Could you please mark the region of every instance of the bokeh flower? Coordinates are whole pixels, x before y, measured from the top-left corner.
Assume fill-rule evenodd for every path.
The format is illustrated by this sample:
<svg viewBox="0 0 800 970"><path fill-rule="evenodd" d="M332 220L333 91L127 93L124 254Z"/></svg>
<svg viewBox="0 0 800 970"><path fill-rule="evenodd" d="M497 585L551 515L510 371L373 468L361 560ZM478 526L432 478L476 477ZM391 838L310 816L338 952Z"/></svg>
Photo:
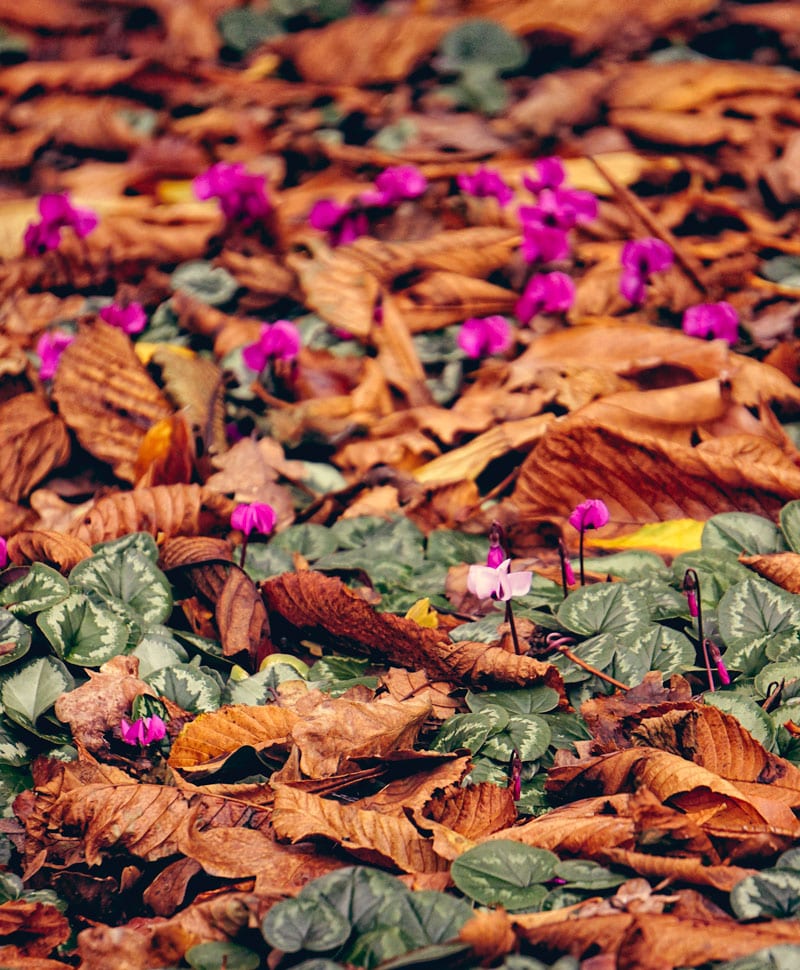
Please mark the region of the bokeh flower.
<svg viewBox="0 0 800 970"><path fill-rule="evenodd" d="M528 282L522 295L515 306L515 313L521 324L526 324L539 313L552 313L565 312L572 306L575 296L575 286L571 277L565 273L557 271L534 275Z"/></svg>
<svg viewBox="0 0 800 970"><path fill-rule="evenodd" d="M194 179L192 185L196 197L201 200L217 198L222 212L228 221L248 226L268 215L271 207L266 190L266 176L247 172L243 163L218 162Z"/></svg>
<svg viewBox="0 0 800 970"><path fill-rule="evenodd" d="M668 269L674 261L674 254L670 246L657 238L649 237L626 242L621 253L622 272L619 285L622 296L634 305L641 305L645 299L647 286L653 273Z"/></svg>
<svg viewBox="0 0 800 970"><path fill-rule="evenodd" d="M497 171L482 166L472 173L461 173L457 175L457 185L462 192L480 198L494 197L501 207L506 205L514 198L514 193Z"/></svg>
<svg viewBox="0 0 800 970"><path fill-rule="evenodd" d="M509 321L501 315L494 315L483 318L469 318L465 320L457 336L457 342L462 351L470 357L476 359L488 355L506 352L512 345L512 330Z"/></svg>
<svg viewBox="0 0 800 970"><path fill-rule="evenodd" d="M734 307L726 301L722 301L715 303L701 304L688 308L684 313L682 323L683 332L689 336L707 339L712 338L725 340L729 344L735 343L738 338L738 314Z"/></svg>
<svg viewBox="0 0 800 970"><path fill-rule="evenodd" d="M99 315L102 320L130 335L141 333L147 324L147 316L141 303L133 301L123 306L112 303L100 309Z"/></svg>
<svg viewBox="0 0 800 970"><path fill-rule="evenodd" d="M309 224L314 228L325 232L329 245L334 247L347 244L364 235L369 231L369 224L366 213L349 203L338 203L331 199L321 199L316 202L309 213Z"/></svg>
<svg viewBox="0 0 800 970"><path fill-rule="evenodd" d="M60 358L65 349L74 341L75 335L62 330L51 330L43 333L39 338L36 345L36 353L40 359L39 376L41 380L49 380L53 378L56 372Z"/></svg>
<svg viewBox="0 0 800 970"><path fill-rule="evenodd" d="M255 371L260 373L270 359L289 361L294 359L299 353L302 343L299 329L289 320L278 320L271 324L263 324L258 341L244 347L242 354L245 365Z"/></svg>
<svg viewBox="0 0 800 970"><path fill-rule="evenodd" d="M79 238L85 238L98 224L98 217L92 210L75 208L69 200L68 193L48 193L41 196L38 203L40 221L28 224L23 237L26 256L42 255L46 251L54 250L60 245L62 229L71 228Z"/></svg>

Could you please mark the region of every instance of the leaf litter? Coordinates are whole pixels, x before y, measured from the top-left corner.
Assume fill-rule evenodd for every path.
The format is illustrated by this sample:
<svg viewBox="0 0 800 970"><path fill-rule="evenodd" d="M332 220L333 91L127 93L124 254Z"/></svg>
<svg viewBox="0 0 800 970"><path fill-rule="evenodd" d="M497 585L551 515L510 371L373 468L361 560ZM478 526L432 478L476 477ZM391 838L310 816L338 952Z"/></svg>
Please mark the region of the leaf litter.
<svg viewBox="0 0 800 970"><path fill-rule="evenodd" d="M0 580L0 959L6 967L235 967L428 965L636 968L790 966L800 950L797 862L800 744L798 435L797 36L791 4L684 0L669 4L404 2L379 4L164 2L91 8L66 1L0 5L0 89L3 93L0 210L1 536L6 565ZM469 566L496 571L495 549L529 577L479 599ZM572 515L590 499L607 511L586 530Z"/></svg>

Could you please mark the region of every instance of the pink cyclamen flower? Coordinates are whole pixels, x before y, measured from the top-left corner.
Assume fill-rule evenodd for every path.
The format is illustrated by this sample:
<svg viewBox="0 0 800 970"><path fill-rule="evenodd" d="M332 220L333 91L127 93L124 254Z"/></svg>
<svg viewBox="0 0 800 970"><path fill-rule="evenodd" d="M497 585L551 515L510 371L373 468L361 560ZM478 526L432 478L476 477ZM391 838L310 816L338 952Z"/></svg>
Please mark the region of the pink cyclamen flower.
<svg viewBox="0 0 800 970"><path fill-rule="evenodd" d="M727 685L731 683L731 678L723 659L719 647L711 639L705 641L711 659L715 664L722 684Z"/></svg>
<svg viewBox="0 0 800 970"><path fill-rule="evenodd" d="M231 164L220 161L194 179L192 185L196 197L201 200L217 198L221 209L226 219L231 222L237 222L244 226L248 226L268 215L271 207L266 191L266 177L248 172L242 163Z"/></svg>
<svg viewBox="0 0 800 970"><path fill-rule="evenodd" d="M386 169L375 178L375 190L363 193L358 200L364 205L381 207L394 205L404 200L420 197L426 190L429 182L419 169L411 165L390 167Z"/></svg>
<svg viewBox="0 0 800 970"><path fill-rule="evenodd" d="M458 334L457 342L462 351L470 357L475 359L488 355L506 352L512 346L512 332L510 324L504 316L494 315L484 318L469 318L465 320Z"/></svg>
<svg viewBox="0 0 800 970"><path fill-rule="evenodd" d="M120 329L127 334L131 335L140 333L145 327L147 323L147 316L142 305L134 301L124 306L113 303L102 308L99 312L100 318L110 325Z"/></svg>
<svg viewBox="0 0 800 970"><path fill-rule="evenodd" d="M41 380L49 380L53 378L56 372L60 358L65 349L74 341L75 335L62 330L52 330L42 334L36 344L36 353L40 359L39 376Z"/></svg>
<svg viewBox="0 0 800 970"><path fill-rule="evenodd" d="M56 249L60 243L62 229L71 228L79 238L85 238L98 224L98 217L93 211L72 206L66 193L49 193L41 196L38 203L40 221L28 224L24 234L24 247L26 256L40 255L47 251Z"/></svg>
<svg viewBox="0 0 800 970"><path fill-rule="evenodd" d="M610 516L608 509L604 502L599 499L590 499L581 503L573 510L568 519L569 523L580 532L590 529L600 528L608 523Z"/></svg>
<svg viewBox="0 0 800 970"><path fill-rule="evenodd" d="M619 285L621 294L632 304L639 305L645 301L646 287L652 274L669 268L674 261L674 254L670 246L657 238L648 237L643 239L625 242L621 254L622 272Z"/></svg>
<svg viewBox="0 0 800 970"><path fill-rule="evenodd" d="M486 198L491 197L495 198L501 207L506 205L514 198L514 193L497 171L485 167L481 167L471 174L463 173L457 175L457 183L460 190L465 193L480 198Z"/></svg>
<svg viewBox="0 0 800 970"><path fill-rule="evenodd" d="M515 308L515 314L522 324L526 324L539 313L549 313L566 312L573 304L576 292L574 282L568 274L561 272L534 275L529 281Z"/></svg>
<svg viewBox="0 0 800 970"><path fill-rule="evenodd" d="M267 534L273 530L277 521L277 517L273 508L268 503L254 502L238 505L231 515L231 527L242 532L247 536L253 532Z"/></svg>
<svg viewBox="0 0 800 970"><path fill-rule="evenodd" d="M313 228L326 232L328 243L334 247L348 244L369 232L369 224L366 214L350 204L341 204L329 199L324 199L316 201L309 214L309 223Z"/></svg>
<svg viewBox="0 0 800 970"><path fill-rule="evenodd" d="M491 598L506 601L515 596L524 596L530 591L533 575L531 571L509 572L511 559L505 559L496 568L486 565L474 564L469 566L467 581L467 587L470 593L481 599Z"/></svg>
<svg viewBox="0 0 800 970"><path fill-rule="evenodd" d="M122 740L128 744L145 746L164 738L166 733L166 725L162 718L156 715L145 717L129 722L123 717L120 722L120 732Z"/></svg>
<svg viewBox="0 0 800 970"><path fill-rule="evenodd" d="M715 303L701 304L688 308L684 313L682 324L683 332L689 336L708 339L713 338L725 340L729 344L735 343L738 338L738 314L734 307L725 300Z"/></svg>
<svg viewBox="0 0 800 970"><path fill-rule="evenodd" d="M289 361L297 357L301 347L302 343L298 328L289 320L278 320L271 324L262 324L259 340L245 347L242 352L244 363L251 369L258 372L262 370L270 359Z"/></svg>
<svg viewBox="0 0 800 970"><path fill-rule="evenodd" d="M527 174L523 176L523 185L533 193L538 193L545 189L554 189L560 187L565 180L566 175L563 163L559 157L548 157L539 159L534 162L535 174Z"/></svg>
<svg viewBox="0 0 800 970"><path fill-rule="evenodd" d="M0 568L4 568L8 563L7 541L4 537L0 537Z"/></svg>

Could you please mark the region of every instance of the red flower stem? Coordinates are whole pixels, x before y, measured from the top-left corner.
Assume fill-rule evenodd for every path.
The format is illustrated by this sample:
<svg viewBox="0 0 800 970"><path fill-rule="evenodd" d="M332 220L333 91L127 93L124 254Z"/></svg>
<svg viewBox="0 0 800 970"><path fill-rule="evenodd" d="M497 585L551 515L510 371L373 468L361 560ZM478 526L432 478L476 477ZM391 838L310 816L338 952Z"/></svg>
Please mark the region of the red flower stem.
<svg viewBox="0 0 800 970"><path fill-rule="evenodd" d="M569 585L567 579L566 552L564 546L563 540L559 538L558 543L561 570L561 574L563 593L565 599L569 593Z"/></svg>
<svg viewBox="0 0 800 970"><path fill-rule="evenodd" d="M702 638L702 649L707 675L709 686L709 690L713 692L716 690L714 683L713 675L706 638Z"/></svg>
<svg viewBox="0 0 800 970"><path fill-rule="evenodd" d="M580 531L579 548L580 570L580 583L583 588L585 584L584 549L584 541L585 529L582 527Z"/></svg>
<svg viewBox="0 0 800 970"><path fill-rule="evenodd" d="M509 624L515 653L517 655L521 654L519 643L513 612L510 600L506 600L505 613L505 621Z"/></svg>
<svg viewBox="0 0 800 970"><path fill-rule="evenodd" d="M622 683L614 678L595 668L581 659L566 646L558 646L557 649L562 653L571 661L588 672L620 689L626 691L630 690L629 686Z"/></svg>
<svg viewBox="0 0 800 970"><path fill-rule="evenodd" d="M240 568L244 569L245 564L247 547L248 543L249 535L245 533L243 536L239 564Z"/></svg>

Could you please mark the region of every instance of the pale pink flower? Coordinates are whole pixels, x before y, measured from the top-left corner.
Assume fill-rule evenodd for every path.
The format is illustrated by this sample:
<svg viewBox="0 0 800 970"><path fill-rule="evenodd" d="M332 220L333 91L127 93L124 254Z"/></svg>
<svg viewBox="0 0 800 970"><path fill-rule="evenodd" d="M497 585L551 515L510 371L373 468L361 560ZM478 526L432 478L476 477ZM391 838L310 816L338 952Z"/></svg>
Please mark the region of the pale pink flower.
<svg viewBox="0 0 800 970"><path fill-rule="evenodd" d="M506 601L513 597L526 595L531 589L533 572L527 571L509 572L511 559L505 559L496 568L486 565L474 564L469 566L467 581L467 589L474 595L480 599L490 598Z"/></svg>

